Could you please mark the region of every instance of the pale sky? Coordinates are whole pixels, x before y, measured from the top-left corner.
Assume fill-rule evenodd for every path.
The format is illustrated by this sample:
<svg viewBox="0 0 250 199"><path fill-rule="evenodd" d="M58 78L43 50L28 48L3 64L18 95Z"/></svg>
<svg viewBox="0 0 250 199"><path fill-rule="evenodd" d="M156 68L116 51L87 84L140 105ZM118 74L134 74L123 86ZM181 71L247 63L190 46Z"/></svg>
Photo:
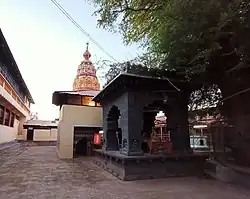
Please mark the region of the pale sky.
<svg viewBox="0 0 250 199"><path fill-rule="evenodd" d="M86 42L90 43L89 49L92 54L92 61L95 62L100 59L107 60L111 59L94 44L63 15L53 4L50 0L0 0L0 26L12 52L23 77L34 99L35 103L31 108L31 112L38 112L39 119L53 120L59 116L58 107L52 105L52 93L57 90L72 90L73 81L76 74L77 68L83 58L82 55L86 47ZM110 54L116 59L120 61L130 60L138 54L139 50L137 46L124 46L121 36L106 31L97 27L97 18L92 15L96 9L85 0L57 0L71 16Z"/></svg>

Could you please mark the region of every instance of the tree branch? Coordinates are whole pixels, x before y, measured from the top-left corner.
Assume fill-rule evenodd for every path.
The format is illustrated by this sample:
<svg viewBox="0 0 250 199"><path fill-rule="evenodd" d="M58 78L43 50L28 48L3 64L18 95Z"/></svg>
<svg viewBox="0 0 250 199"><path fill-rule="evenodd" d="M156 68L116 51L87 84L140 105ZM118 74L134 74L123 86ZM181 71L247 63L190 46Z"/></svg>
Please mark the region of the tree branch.
<svg viewBox="0 0 250 199"><path fill-rule="evenodd" d="M141 12L141 11L145 12L150 10L151 11L155 11L162 8L163 7L162 5L158 6L156 5L158 4L152 3L150 5L146 5L140 8L136 8L130 7L128 2L129 1L125 0L125 5L122 5L122 3L120 3L120 10L115 10L112 12L117 13L121 13L127 11L137 12ZM152 8L156 6L156 8L152 9Z"/></svg>

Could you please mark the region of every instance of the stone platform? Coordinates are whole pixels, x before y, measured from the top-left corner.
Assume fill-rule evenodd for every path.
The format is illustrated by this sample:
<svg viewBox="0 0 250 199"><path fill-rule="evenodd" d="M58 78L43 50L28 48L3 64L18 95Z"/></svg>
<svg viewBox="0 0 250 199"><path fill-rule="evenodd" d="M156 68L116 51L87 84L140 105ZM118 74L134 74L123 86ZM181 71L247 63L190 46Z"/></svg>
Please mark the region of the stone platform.
<svg viewBox="0 0 250 199"><path fill-rule="evenodd" d="M118 151L109 151L95 150L95 156L94 163L123 181L127 181L149 179L155 179L171 177L192 176L199 176L204 175L204 165L206 157L204 156L192 154L161 155L157 155L145 154L142 156L129 156L123 155Z"/></svg>
<svg viewBox="0 0 250 199"><path fill-rule="evenodd" d="M205 173L211 177L220 181L227 183L231 183L239 185L245 187L249 189L250 187L250 168L248 167L239 166L234 164L226 163L222 163L218 161L214 160L207 160L205 166Z"/></svg>

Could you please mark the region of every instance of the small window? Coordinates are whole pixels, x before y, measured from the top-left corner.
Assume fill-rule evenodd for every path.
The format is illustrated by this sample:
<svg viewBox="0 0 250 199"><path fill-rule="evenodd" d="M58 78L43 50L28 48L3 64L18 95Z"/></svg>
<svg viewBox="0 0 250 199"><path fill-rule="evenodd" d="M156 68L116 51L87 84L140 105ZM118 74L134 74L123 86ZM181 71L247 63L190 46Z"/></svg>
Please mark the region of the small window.
<svg viewBox="0 0 250 199"><path fill-rule="evenodd" d="M20 121L20 118L17 114L16 116L16 120Z"/></svg>
<svg viewBox="0 0 250 199"><path fill-rule="evenodd" d="M85 96L83 97L82 98L82 105L89 106L95 106L95 104L96 103L92 102L92 97Z"/></svg>
<svg viewBox="0 0 250 199"><path fill-rule="evenodd" d="M4 125L9 126L10 118L10 111L8 110L6 110L5 114L5 118Z"/></svg>
<svg viewBox="0 0 250 199"><path fill-rule="evenodd" d="M202 139L200 139L200 146L204 146L204 140Z"/></svg>
<svg viewBox="0 0 250 199"><path fill-rule="evenodd" d="M96 106L94 107L98 106L102 106L100 104L93 101L92 102L93 97L84 96L83 98L82 96L82 103L81 104L85 106Z"/></svg>
<svg viewBox="0 0 250 199"><path fill-rule="evenodd" d="M3 124L4 114L4 107L0 105L0 125Z"/></svg>
<svg viewBox="0 0 250 199"><path fill-rule="evenodd" d="M96 103L96 106L101 107L101 104L100 103Z"/></svg>
<svg viewBox="0 0 250 199"><path fill-rule="evenodd" d="M13 113L11 113L11 117L10 126L13 127L14 127L15 114Z"/></svg>

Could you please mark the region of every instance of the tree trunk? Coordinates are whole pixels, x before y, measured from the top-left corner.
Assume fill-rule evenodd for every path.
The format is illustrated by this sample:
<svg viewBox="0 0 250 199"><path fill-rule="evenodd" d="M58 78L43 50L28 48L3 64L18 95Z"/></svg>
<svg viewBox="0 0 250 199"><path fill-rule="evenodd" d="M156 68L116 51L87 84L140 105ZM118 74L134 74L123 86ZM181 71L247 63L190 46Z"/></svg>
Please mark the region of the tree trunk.
<svg viewBox="0 0 250 199"><path fill-rule="evenodd" d="M244 92L238 93L241 91L248 89L247 84L243 85L232 79L228 79L228 81L224 81L222 85L220 86L222 93L224 99L222 109L222 115L229 119L231 124L233 125L233 131L230 133L225 132L225 136L230 137L233 141L230 148L232 149L233 156L237 163L250 166L250 104L249 106L250 98L250 89Z"/></svg>

